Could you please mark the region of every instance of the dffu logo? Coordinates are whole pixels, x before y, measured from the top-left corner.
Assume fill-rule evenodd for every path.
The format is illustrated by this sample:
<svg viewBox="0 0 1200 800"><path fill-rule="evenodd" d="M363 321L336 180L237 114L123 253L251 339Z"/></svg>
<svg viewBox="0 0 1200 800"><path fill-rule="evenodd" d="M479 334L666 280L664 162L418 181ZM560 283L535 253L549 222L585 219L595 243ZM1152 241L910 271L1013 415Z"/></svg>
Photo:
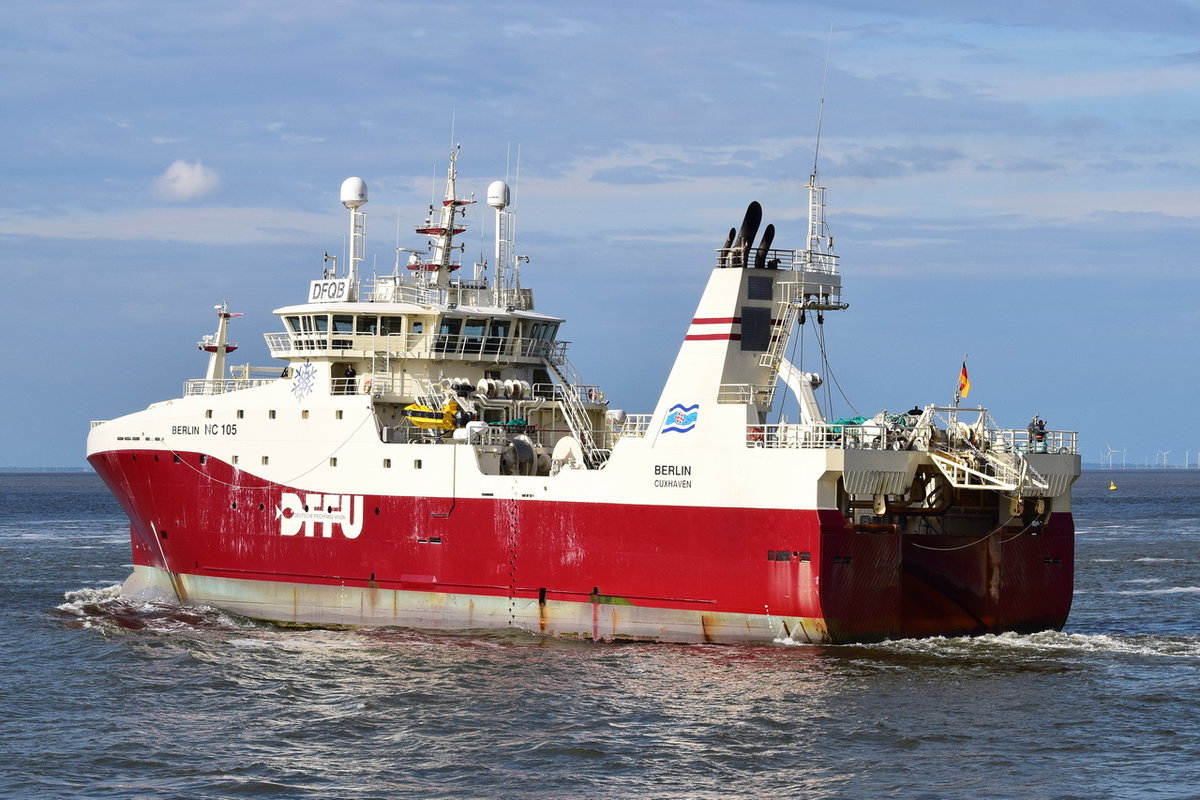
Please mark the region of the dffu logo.
<svg viewBox="0 0 1200 800"><path fill-rule="evenodd" d="M328 494L307 494L302 498L297 494L284 492L281 497L276 516L280 521L280 533L284 536L295 536L302 532L305 537L319 536L332 539L336 527L345 538L356 539L362 531L363 517L363 496Z"/></svg>

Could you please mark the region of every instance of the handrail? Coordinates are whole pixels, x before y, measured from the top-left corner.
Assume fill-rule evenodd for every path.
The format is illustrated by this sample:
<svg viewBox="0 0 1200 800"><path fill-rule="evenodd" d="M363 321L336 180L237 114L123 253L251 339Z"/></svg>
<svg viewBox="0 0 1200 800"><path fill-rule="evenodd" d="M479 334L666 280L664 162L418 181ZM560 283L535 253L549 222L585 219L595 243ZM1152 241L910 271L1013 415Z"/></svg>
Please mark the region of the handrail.
<svg viewBox="0 0 1200 800"><path fill-rule="evenodd" d="M577 386L572 380L577 374L568 360L555 361L547 357L544 362L548 369L558 377L563 391L558 394L559 403L571 432L579 443L589 467L595 468L601 465L607 459L608 453L601 451L592 428L589 415ZM597 390L597 397L588 399L599 402L599 395Z"/></svg>
<svg viewBox="0 0 1200 800"><path fill-rule="evenodd" d="M833 275L837 274L837 256L833 254L817 253L807 250L771 249L764 252L762 260L765 268L794 271L818 272ZM717 267L755 266L758 258L759 249L752 247L730 247L717 249Z"/></svg>
<svg viewBox="0 0 1200 800"><path fill-rule="evenodd" d="M404 276L389 276L377 276L363 298L364 302L389 303L407 303L431 308L444 307L452 303L468 306L492 307L517 310L530 310L534 308L532 290L528 288L489 287L485 281L478 282L467 279L457 279L447 287L422 285L405 280Z"/></svg>
<svg viewBox="0 0 1200 800"><path fill-rule="evenodd" d="M902 425L870 422L862 425L836 424L829 423L808 425L790 423L746 426L745 446L781 449L832 449L883 450L916 449L920 441L915 428ZM1041 432L1042 438L1030 440L1030 432L1020 429L986 429L985 436L987 447L998 453L1062 453L1077 454L1077 431L1048 430Z"/></svg>
<svg viewBox="0 0 1200 800"><path fill-rule="evenodd" d="M755 404L769 407L773 401L776 385L772 384L720 384L718 388L717 402L723 404Z"/></svg>
<svg viewBox="0 0 1200 800"><path fill-rule="evenodd" d="M629 437L632 438L644 438L649 430L649 424L653 414L628 414L625 419L618 427L619 438Z"/></svg>
<svg viewBox="0 0 1200 800"><path fill-rule="evenodd" d="M280 379L278 378L254 378L250 379L240 378L232 378L228 379L190 379L185 382L183 396L192 396L217 395L268 384Z"/></svg>

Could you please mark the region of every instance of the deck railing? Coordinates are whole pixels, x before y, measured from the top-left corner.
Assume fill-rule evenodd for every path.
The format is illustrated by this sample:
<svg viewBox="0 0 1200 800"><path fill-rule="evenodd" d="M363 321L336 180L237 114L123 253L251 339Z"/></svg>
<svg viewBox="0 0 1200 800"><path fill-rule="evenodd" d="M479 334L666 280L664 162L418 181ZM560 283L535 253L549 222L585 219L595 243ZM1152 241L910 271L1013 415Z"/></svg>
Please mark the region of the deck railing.
<svg viewBox="0 0 1200 800"><path fill-rule="evenodd" d="M877 423L855 425L826 423L810 425L788 424L750 425L746 427L745 446L780 449L829 449L892 450L911 449L919 439L915 428ZM1077 453L1077 431L1048 430L1035 433L1019 429L987 429L983 438L987 447L998 453L1014 452L1027 453ZM928 449L936 449L936 441L923 445Z"/></svg>
<svg viewBox="0 0 1200 800"><path fill-rule="evenodd" d="M185 382L183 394L187 396L216 395L267 384L279 379L277 378L230 378L228 379L190 379Z"/></svg>

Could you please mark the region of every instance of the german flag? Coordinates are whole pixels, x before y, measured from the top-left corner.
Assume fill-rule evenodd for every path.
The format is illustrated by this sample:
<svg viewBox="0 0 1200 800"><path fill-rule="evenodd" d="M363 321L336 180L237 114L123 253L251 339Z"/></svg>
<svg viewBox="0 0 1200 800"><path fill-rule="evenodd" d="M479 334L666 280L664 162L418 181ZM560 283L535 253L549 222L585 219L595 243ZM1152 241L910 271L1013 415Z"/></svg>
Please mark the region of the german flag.
<svg viewBox="0 0 1200 800"><path fill-rule="evenodd" d="M965 361L964 359L959 377L957 394L961 397L967 397L971 386Z"/></svg>

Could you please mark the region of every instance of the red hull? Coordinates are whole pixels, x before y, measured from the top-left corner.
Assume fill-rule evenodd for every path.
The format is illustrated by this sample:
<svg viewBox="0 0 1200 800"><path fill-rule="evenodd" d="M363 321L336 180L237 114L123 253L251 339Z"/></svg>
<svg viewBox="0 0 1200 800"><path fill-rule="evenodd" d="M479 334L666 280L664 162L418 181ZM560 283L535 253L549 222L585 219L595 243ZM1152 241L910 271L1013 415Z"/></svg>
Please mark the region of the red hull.
<svg viewBox="0 0 1200 800"><path fill-rule="evenodd" d="M359 531L350 539L334 525L310 525L297 535L281 535L283 493L309 497L311 492L269 483L213 458L144 450L93 454L90 461L130 516L133 562L183 575L487 597L627 605L707 614L731 614L821 620L829 642L1061 628L1071 605L1073 574L1073 523L1069 513L1053 513L1038 535L996 534L979 543L968 537L903 536L893 532L857 533L838 511L571 503L517 499L363 496Z"/></svg>

